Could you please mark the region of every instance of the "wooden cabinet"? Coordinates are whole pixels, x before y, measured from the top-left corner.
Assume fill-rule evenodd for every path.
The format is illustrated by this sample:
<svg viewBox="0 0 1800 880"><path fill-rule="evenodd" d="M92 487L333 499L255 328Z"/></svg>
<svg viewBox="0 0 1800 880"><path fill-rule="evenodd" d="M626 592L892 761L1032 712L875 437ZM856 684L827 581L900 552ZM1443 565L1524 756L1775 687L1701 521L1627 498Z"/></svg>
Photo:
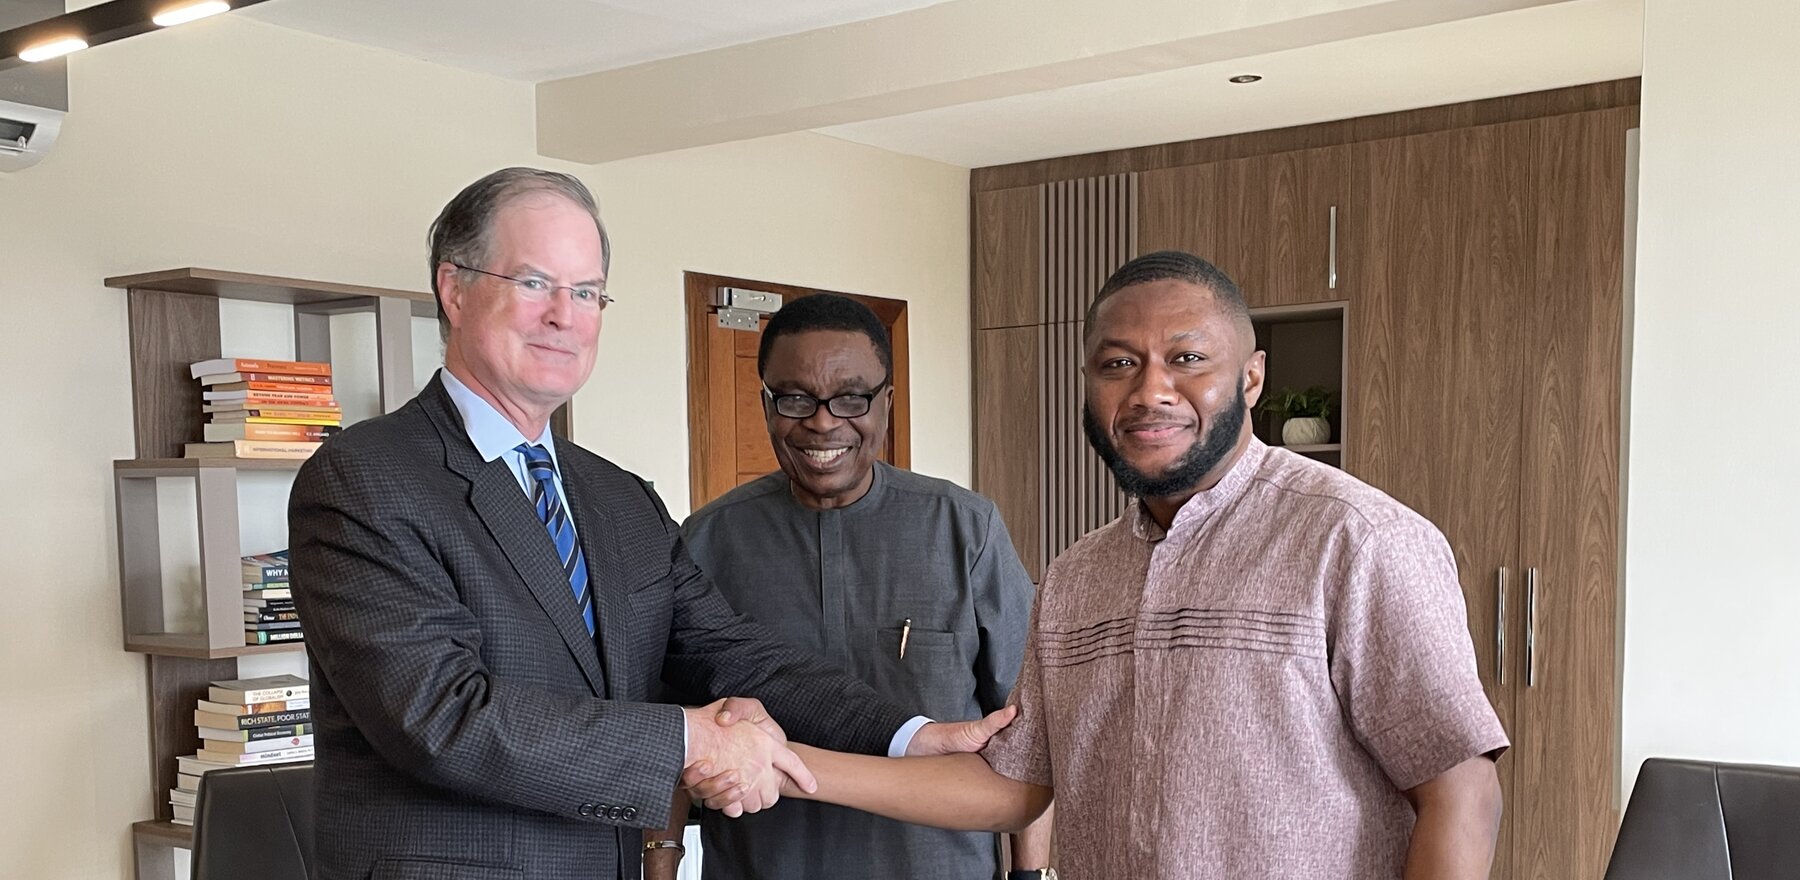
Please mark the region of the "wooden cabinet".
<svg viewBox="0 0 1800 880"><path fill-rule="evenodd" d="M1344 277L1336 258L1341 251L1339 216L1348 193L1351 147L1337 146L1155 170L1139 175L1139 253L1175 248L1203 256L1234 278L1252 308L1296 305L1343 299Z"/></svg>
<svg viewBox="0 0 1800 880"><path fill-rule="evenodd" d="M1148 167L1137 172L1136 253L1174 247L1210 258L1241 284L1252 308L1342 302L1348 324L1343 424L1345 469L1424 514L1443 530L1457 557L1479 673L1514 746L1498 765L1508 803L1492 877L1522 880L1599 880L1616 830L1618 747L1619 480L1625 137L1638 115L1631 105L1456 126L1172 167ZM1009 456L1032 452L1015 434L1024 405L1005 409L1003 386L1032 380L1024 370L1060 368L1035 354L1028 337L976 331L977 489L999 499L1014 534L1034 534L1030 513L1054 504L1061 487ZM998 259L1042 264L1042 236L1010 236L988 227L1006 220L998 209L975 214L977 279ZM982 304L990 289L976 284L976 315L1013 307ZM1005 257L979 242L1010 241ZM1041 388L1074 379L1039 376ZM1012 269L1015 293L1030 277ZM1005 191L1024 206L1026 187Z"/></svg>

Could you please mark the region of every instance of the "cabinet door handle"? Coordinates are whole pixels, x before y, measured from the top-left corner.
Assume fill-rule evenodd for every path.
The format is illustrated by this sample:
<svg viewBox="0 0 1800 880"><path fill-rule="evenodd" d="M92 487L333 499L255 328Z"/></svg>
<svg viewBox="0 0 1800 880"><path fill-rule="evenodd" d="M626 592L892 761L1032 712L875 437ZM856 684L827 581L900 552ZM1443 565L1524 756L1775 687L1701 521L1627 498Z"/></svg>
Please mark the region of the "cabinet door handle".
<svg viewBox="0 0 1800 880"><path fill-rule="evenodd" d="M1538 574L1536 568L1528 568L1526 574L1527 596L1528 607L1527 611L1526 648L1527 655L1526 662L1527 687L1535 687L1536 660L1535 637L1535 624L1537 616L1537 592Z"/></svg>
<svg viewBox="0 0 1800 880"><path fill-rule="evenodd" d="M1338 207L1334 205L1329 207L1328 279L1328 289L1336 289L1338 285L1337 249L1338 245Z"/></svg>
<svg viewBox="0 0 1800 880"><path fill-rule="evenodd" d="M1501 566L1497 572L1496 607L1496 671L1498 684L1502 685L1506 684L1506 630L1507 568Z"/></svg>

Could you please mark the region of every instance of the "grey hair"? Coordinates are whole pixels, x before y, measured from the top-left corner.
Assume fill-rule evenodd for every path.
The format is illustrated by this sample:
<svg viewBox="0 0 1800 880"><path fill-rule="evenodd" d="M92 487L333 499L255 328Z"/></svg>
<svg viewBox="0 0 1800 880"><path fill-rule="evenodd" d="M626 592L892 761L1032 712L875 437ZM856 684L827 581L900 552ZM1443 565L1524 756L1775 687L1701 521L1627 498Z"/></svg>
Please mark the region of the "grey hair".
<svg viewBox="0 0 1800 880"><path fill-rule="evenodd" d="M500 210L518 197L538 192L547 192L563 196L586 210L593 219L601 241L603 273L610 273L610 240L593 195L580 180L568 174L526 167L510 167L493 172L467 186L448 203L431 225L428 235L431 287L438 306L438 320L442 340L448 341L450 327L437 281L438 267L446 263L482 268L491 261L492 229L494 219Z"/></svg>

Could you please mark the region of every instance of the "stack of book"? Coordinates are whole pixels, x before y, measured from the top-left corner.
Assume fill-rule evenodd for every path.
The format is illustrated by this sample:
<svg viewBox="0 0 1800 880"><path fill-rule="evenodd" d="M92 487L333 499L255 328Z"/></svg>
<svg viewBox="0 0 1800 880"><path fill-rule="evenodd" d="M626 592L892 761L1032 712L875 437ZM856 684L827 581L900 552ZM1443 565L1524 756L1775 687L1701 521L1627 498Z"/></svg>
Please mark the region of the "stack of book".
<svg viewBox="0 0 1800 880"><path fill-rule="evenodd" d="M186 457L308 458L324 439L341 429L342 413L333 395L331 364L319 362L221 358L191 364L189 373L203 385L203 410L210 418L203 428L203 442L186 444Z"/></svg>
<svg viewBox="0 0 1800 880"><path fill-rule="evenodd" d="M279 675L260 678L211 682L206 700L198 701L194 717L202 746L194 755L178 757L177 786L169 792L174 822L191 825L199 786L206 772L234 767L312 760L313 744L308 681L291 675Z"/></svg>
<svg viewBox="0 0 1800 880"><path fill-rule="evenodd" d="M292 597L289 575L288 551L282 550L274 553L242 557L244 599L245 641L248 646L304 641L304 633Z"/></svg>

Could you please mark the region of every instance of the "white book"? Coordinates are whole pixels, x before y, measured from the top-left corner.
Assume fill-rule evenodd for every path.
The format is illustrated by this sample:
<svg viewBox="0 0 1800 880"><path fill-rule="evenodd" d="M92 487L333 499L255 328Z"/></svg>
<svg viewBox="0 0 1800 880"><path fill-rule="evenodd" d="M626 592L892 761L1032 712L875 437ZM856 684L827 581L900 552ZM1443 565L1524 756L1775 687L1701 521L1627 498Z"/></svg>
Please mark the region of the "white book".
<svg viewBox="0 0 1800 880"><path fill-rule="evenodd" d="M197 701L196 707L198 711L214 714L234 716L261 714L267 712L291 711L310 708L310 698L302 697L279 701L272 701L246 704L224 703L206 700Z"/></svg>
<svg viewBox="0 0 1800 880"><path fill-rule="evenodd" d="M172 805L179 806L194 807L197 801L197 792L175 789L170 791L170 801Z"/></svg>
<svg viewBox="0 0 1800 880"><path fill-rule="evenodd" d="M195 809L193 806L173 805L172 808L173 813L172 820L175 824L193 825Z"/></svg>
<svg viewBox="0 0 1800 880"><path fill-rule="evenodd" d="M177 788L184 791L197 792L201 779L200 775L192 774L185 772L178 773Z"/></svg>
<svg viewBox="0 0 1800 880"><path fill-rule="evenodd" d="M216 770L242 766L251 766L312 760L314 750L312 746L243 755L227 755L203 751L191 756L178 756L178 767L181 772L201 775Z"/></svg>

